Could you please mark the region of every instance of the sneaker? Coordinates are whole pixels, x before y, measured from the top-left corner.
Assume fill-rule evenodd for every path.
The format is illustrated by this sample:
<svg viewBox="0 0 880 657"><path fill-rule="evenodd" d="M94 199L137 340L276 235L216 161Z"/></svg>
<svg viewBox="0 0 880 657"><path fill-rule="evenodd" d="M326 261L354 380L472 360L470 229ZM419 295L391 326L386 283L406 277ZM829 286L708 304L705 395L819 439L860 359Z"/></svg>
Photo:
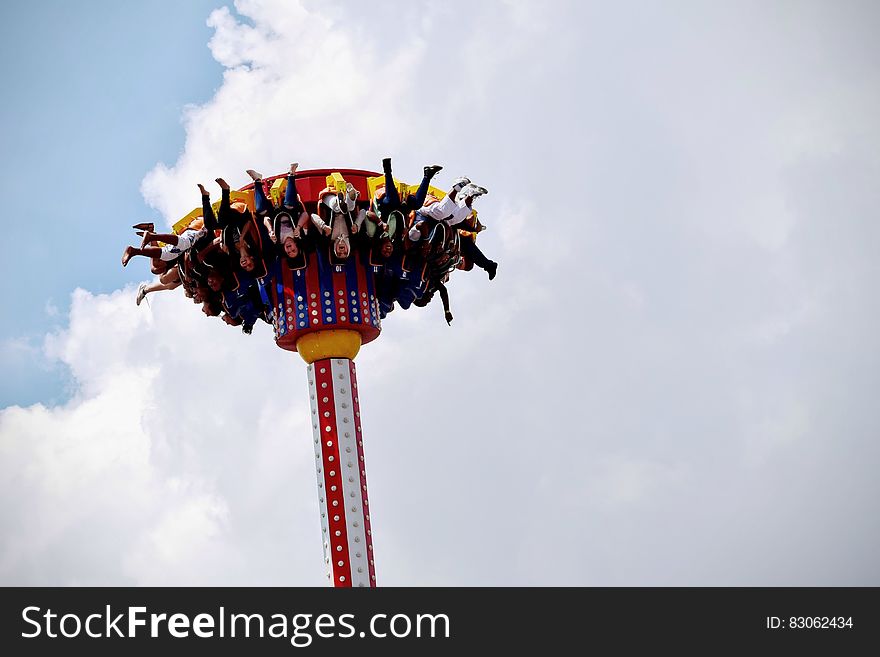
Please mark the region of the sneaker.
<svg viewBox="0 0 880 657"><path fill-rule="evenodd" d="M385 158L382 160L383 172L388 173L392 172L391 171L391 158Z"/></svg>
<svg viewBox="0 0 880 657"><path fill-rule="evenodd" d="M456 193L460 191L471 182L469 178L465 177L458 177L453 183L452 190Z"/></svg>
<svg viewBox="0 0 880 657"><path fill-rule="evenodd" d="M262 180L262 174L252 169L249 169L245 171L251 178L254 182L258 182Z"/></svg>
<svg viewBox="0 0 880 657"><path fill-rule="evenodd" d="M498 263L494 262L495 261L490 261L490 263L486 269L490 281L494 279L497 273Z"/></svg>
<svg viewBox="0 0 880 657"><path fill-rule="evenodd" d="M298 167L298 163L295 162L290 164L289 173L291 175L295 175L296 172Z"/></svg>
<svg viewBox="0 0 880 657"><path fill-rule="evenodd" d="M155 228L154 223L150 222L144 222L133 225L132 228L141 231L155 232Z"/></svg>
<svg viewBox="0 0 880 657"><path fill-rule="evenodd" d="M464 198L471 197L477 197L488 193L488 190L472 183L468 183L459 191L459 196Z"/></svg>
<svg viewBox="0 0 880 657"><path fill-rule="evenodd" d="M141 283L138 288L136 299L136 305L139 306L144 299L147 293L146 288L146 283Z"/></svg>
<svg viewBox="0 0 880 657"><path fill-rule="evenodd" d="M355 208L359 195L358 190L350 183L346 183L346 204L348 208L352 210Z"/></svg>
<svg viewBox="0 0 880 657"><path fill-rule="evenodd" d="M424 166L424 177L431 178L437 173L442 170L443 167L439 165Z"/></svg>

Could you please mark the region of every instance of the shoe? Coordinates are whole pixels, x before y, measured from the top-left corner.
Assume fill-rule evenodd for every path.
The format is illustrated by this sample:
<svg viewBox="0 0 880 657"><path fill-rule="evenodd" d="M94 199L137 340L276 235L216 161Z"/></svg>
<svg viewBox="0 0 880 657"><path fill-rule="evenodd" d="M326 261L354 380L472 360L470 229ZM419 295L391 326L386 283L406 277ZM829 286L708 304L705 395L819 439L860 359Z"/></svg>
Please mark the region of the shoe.
<svg viewBox="0 0 880 657"><path fill-rule="evenodd" d="M251 178L254 182L258 182L262 180L262 174L252 169L249 169L245 171Z"/></svg>
<svg viewBox="0 0 880 657"><path fill-rule="evenodd" d="M459 196L464 198L471 197L477 197L488 193L488 190L472 183L469 183L459 190Z"/></svg>
<svg viewBox="0 0 880 657"><path fill-rule="evenodd" d="M290 164L289 174L294 176L296 172L298 167L298 163L295 162Z"/></svg>
<svg viewBox="0 0 880 657"><path fill-rule="evenodd" d="M147 293L146 288L146 283L141 283L138 288L136 299L136 305L139 306L144 299Z"/></svg>
<svg viewBox="0 0 880 657"><path fill-rule="evenodd" d="M452 189L456 193L460 191L467 185L471 182L469 178L465 177L459 177L454 181Z"/></svg>
<svg viewBox="0 0 880 657"><path fill-rule="evenodd" d="M388 173L392 172L391 171L391 158L385 158L382 160L383 172Z"/></svg>
<svg viewBox="0 0 880 657"><path fill-rule="evenodd" d="M357 201L359 197L359 193L357 189L350 183L346 183L346 203L349 208L353 210L355 208Z"/></svg>
<svg viewBox="0 0 880 657"><path fill-rule="evenodd" d="M133 225L132 228L140 231L155 232L155 228L154 223L150 222L144 222Z"/></svg>
<svg viewBox="0 0 880 657"><path fill-rule="evenodd" d="M443 167L439 165L424 166L424 177L431 178L437 173L442 170Z"/></svg>
<svg viewBox="0 0 880 657"><path fill-rule="evenodd" d="M215 181L223 190L228 190L231 188L230 187L226 181L222 178L216 178Z"/></svg>
<svg viewBox="0 0 880 657"><path fill-rule="evenodd" d="M489 265L486 269L490 281L494 279L497 273L498 263L491 260Z"/></svg>

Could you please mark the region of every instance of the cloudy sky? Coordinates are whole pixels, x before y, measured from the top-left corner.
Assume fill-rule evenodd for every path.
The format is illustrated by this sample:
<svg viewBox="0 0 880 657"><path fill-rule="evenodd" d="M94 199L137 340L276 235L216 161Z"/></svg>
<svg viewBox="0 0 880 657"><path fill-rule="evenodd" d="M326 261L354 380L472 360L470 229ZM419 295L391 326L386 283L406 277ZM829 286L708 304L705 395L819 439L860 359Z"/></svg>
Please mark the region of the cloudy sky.
<svg viewBox="0 0 880 657"><path fill-rule="evenodd" d="M166 227L199 202L195 184L221 176L243 185L246 167L278 174L294 159L306 167L376 168L389 155L401 177L416 181L424 164L441 163L440 185L463 173L491 190L477 205L488 228L480 243L501 268L491 284L482 271L455 274L450 289L455 322L447 328L439 304L389 316L380 340L364 348L357 360L379 584L392 585L880 585L880 418L875 397L880 385L878 274L880 183L880 6L871 2L380 2L264 0L79 4L46 1L3 5L0 183L5 204L2 292L8 302L0 324L0 584L321 585L324 580L304 363L274 346L268 326L246 336L204 316L177 291L134 305L136 285L151 278L145 259L118 265L133 222L151 219Z"/></svg>

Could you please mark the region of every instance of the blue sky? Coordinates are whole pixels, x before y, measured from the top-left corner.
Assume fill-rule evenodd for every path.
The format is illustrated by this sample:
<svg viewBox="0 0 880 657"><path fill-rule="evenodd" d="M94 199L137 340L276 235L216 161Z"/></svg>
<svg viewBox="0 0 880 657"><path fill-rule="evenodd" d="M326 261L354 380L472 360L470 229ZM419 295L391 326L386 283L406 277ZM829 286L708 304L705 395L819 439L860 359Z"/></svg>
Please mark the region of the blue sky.
<svg viewBox="0 0 880 657"><path fill-rule="evenodd" d="M39 350L47 329L66 316L72 291L78 286L101 293L144 278L142 269L120 269L117 254L131 237L130 224L160 216L145 204L139 188L144 175L159 161L174 161L183 146L184 130L179 117L185 104L205 102L221 82L222 67L212 58L206 44L212 33L205 20L220 1L159 1L128 3L99 0L85 3L55 2L1 3L0 20L5 27L0 47L0 74L4 88L0 114L0 189L5 200L4 234L9 247L3 260L0 292L7 301L0 323L0 366L7 374L0 384L0 406L64 400L69 392L63 366L46 364Z"/></svg>

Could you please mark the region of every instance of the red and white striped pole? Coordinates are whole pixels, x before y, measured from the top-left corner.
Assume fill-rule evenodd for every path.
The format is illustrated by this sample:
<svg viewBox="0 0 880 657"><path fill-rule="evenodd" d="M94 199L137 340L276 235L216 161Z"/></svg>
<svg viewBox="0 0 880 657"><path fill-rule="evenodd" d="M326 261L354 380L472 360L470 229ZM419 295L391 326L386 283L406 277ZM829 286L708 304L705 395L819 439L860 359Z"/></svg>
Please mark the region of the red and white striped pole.
<svg viewBox="0 0 880 657"><path fill-rule="evenodd" d="M342 262L334 258L326 244L306 252L301 261L278 260L266 290L273 312L276 345L284 350L297 352L307 364L324 557L329 581L336 587L375 587L376 583L360 413L354 359L362 346L378 338L381 331L380 312L375 277L378 267L372 265L369 252L356 250ZM343 191L350 182L360 193L360 198L370 198L370 179L381 177L378 173L351 169L298 171L296 178L297 191L303 204L317 204L327 187Z"/></svg>
<svg viewBox="0 0 880 657"><path fill-rule="evenodd" d="M308 373L314 444L325 563L328 577L335 587L372 587L376 585L360 412L358 400L355 363L347 358L323 358L309 364Z"/></svg>

